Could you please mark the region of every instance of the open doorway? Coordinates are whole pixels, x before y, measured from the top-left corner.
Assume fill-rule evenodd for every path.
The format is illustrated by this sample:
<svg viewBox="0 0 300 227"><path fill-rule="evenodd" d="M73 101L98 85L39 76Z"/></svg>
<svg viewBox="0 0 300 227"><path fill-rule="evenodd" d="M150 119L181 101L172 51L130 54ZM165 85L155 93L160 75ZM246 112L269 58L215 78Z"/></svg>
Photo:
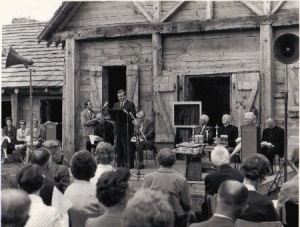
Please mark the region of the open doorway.
<svg viewBox="0 0 300 227"><path fill-rule="evenodd" d="M41 100L41 109L40 107L41 115L41 124L43 124L48 121L60 123L62 122L62 100L60 99L48 99L44 100Z"/></svg>
<svg viewBox="0 0 300 227"><path fill-rule="evenodd" d="M122 89L126 90L126 66L107 66L109 67L104 67L103 82L103 102L104 104L107 100L109 104L109 108L113 108L114 103L118 102L117 95L117 90Z"/></svg>
<svg viewBox="0 0 300 227"><path fill-rule="evenodd" d="M230 75L221 75L219 76L188 76L187 79L188 84L187 95L188 101L202 101L202 113L208 115L210 119L209 125L214 126L221 123L223 114L230 114Z"/></svg>
<svg viewBox="0 0 300 227"><path fill-rule="evenodd" d="M5 118L8 117L12 117L11 108L11 101L2 101L2 109L1 113L2 111L1 116L2 116L1 123L1 124L2 129L5 125L6 126ZM13 123L14 125L16 124L14 123Z"/></svg>

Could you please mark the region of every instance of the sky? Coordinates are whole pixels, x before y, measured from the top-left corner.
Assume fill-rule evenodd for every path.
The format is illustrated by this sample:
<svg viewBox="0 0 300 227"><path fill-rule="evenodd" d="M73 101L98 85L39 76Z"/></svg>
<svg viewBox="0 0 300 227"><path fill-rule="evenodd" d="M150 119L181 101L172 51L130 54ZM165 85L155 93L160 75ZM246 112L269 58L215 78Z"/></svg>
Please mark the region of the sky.
<svg viewBox="0 0 300 227"><path fill-rule="evenodd" d="M6 0L4 1L2 0L0 4L0 21L1 25L7 24L11 24L12 19L15 17L30 17L31 19L35 19L39 21L45 22L49 20L54 14L61 4L63 0Z"/></svg>

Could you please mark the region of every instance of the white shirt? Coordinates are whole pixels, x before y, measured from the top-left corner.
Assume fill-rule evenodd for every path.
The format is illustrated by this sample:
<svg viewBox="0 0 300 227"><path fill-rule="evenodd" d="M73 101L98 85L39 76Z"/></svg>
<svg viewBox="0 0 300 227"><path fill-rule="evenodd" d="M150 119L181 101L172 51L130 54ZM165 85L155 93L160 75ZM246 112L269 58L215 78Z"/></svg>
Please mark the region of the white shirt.
<svg viewBox="0 0 300 227"><path fill-rule="evenodd" d="M50 206L45 205L42 200L41 197L33 194L29 194L29 197L31 201L29 216L30 216L25 226L26 227L38 227L36 226L45 227L54 227L58 226L60 216L55 208Z"/></svg>
<svg viewBox="0 0 300 227"><path fill-rule="evenodd" d="M101 164L101 163L97 165L97 169L95 173L95 176L94 177L90 179L90 183L92 183L92 184L96 185L100 176L104 173L109 171L113 171L115 169L109 164Z"/></svg>

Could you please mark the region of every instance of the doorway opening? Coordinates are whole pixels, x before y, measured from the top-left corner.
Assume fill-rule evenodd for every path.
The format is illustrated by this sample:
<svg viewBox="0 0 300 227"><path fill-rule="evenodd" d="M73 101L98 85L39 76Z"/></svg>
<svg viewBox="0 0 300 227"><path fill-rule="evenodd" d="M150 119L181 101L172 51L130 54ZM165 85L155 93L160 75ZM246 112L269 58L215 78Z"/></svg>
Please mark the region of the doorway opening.
<svg viewBox="0 0 300 227"><path fill-rule="evenodd" d="M8 117L12 117L11 114L12 116L11 109L11 101L2 101L2 106L1 117L2 115L1 124L2 129L5 125L6 126L5 118ZM16 124L14 123L13 123L14 125Z"/></svg>
<svg viewBox="0 0 300 227"><path fill-rule="evenodd" d="M118 102L117 93L118 90L122 89L126 90L126 66L110 66L108 67L104 67L103 84L103 104L108 101L109 105L109 109L113 107L114 103Z"/></svg>
<svg viewBox="0 0 300 227"><path fill-rule="evenodd" d="M230 75L222 75L218 76L204 76L206 77L198 76L191 76L187 77L188 87L187 91L188 101L202 101L202 114L208 115L210 119L209 124L214 127L216 124L220 124L222 121L222 116L225 114L230 114Z"/></svg>
<svg viewBox="0 0 300 227"><path fill-rule="evenodd" d="M62 122L62 100L60 99L48 99L44 100L41 100L41 109L40 107L41 115L41 124L43 124L48 121L60 123Z"/></svg>

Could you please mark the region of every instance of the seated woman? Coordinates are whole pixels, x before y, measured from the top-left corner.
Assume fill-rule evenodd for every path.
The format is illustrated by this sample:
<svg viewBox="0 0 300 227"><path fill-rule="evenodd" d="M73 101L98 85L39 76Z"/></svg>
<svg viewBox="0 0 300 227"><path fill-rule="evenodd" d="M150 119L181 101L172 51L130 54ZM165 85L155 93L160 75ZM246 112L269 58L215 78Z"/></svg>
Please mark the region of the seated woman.
<svg viewBox="0 0 300 227"><path fill-rule="evenodd" d="M18 176L17 182L20 188L27 192L31 201L30 209L29 214L29 218L25 226L27 227L34 226L52 227L61 226L61 218L59 213L54 207L48 206L43 203L42 199L39 195L39 193L44 184L45 176L43 175L43 171L41 167L35 164L29 164L22 167Z"/></svg>
<svg viewBox="0 0 300 227"><path fill-rule="evenodd" d="M249 193L248 194L248 209L245 210L239 218L240 219L255 222L264 222L279 221L279 217L271 199L267 196L261 194L257 192L259 186L265 178L265 176L271 172L271 166L269 161L264 155L260 154L254 154L247 157L241 167L241 171L244 176L244 184L248 189Z"/></svg>
<svg viewBox="0 0 300 227"><path fill-rule="evenodd" d="M96 185L98 181L98 178L105 172L114 170L114 169L111 165L111 163L114 159L114 148L110 143L104 142L99 142L96 148L95 154L96 156L97 163L98 163L96 172L94 177L90 179L90 182Z"/></svg>
<svg viewBox="0 0 300 227"><path fill-rule="evenodd" d="M19 121L20 127L21 128L17 129L16 139L16 143L15 147L16 151L20 154L21 161L23 161L24 154L26 151L26 136L30 136L30 133L28 128L26 128L26 122L25 120L21 120Z"/></svg>
<svg viewBox="0 0 300 227"><path fill-rule="evenodd" d="M97 186L97 190L96 194L99 202L105 205L106 209L105 213L101 216L96 218L89 218L86 222L85 227L96 227L115 226L117 227L122 226L122 221L123 219L122 214L125 208L127 202L129 198L129 186L128 182L130 177L130 173L124 168L120 168L115 171L111 171L103 173L103 174L98 180Z"/></svg>
<svg viewBox="0 0 300 227"><path fill-rule="evenodd" d="M12 118L10 117L6 117L5 119L6 125L3 129L2 136L2 145L1 143L2 152L3 154L1 155L2 161L1 161L2 163L7 162L8 157L7 154L11 154L14 149L16 137L16 133L17 131L16 127L12 125Z"/></svg>
<svg viewBox="0 0 300 227"><path fill-rule="evenodd" d="M104 209L102 205L98 201L96 195L96 188L94 184L90 183L90 179L95 176L96 166L96 161L89 151L84 150L82 151L76 152L73 156L71 160L71 172L75 179L73 183L69 185L65 191L64 196L65 198L69 199L72 204L72 211L83 214L88 214L84 217L90 216L88 215L96 216L100 215L104 213ZM85 219L83 223L84 224L86 219Z"/></svg>

